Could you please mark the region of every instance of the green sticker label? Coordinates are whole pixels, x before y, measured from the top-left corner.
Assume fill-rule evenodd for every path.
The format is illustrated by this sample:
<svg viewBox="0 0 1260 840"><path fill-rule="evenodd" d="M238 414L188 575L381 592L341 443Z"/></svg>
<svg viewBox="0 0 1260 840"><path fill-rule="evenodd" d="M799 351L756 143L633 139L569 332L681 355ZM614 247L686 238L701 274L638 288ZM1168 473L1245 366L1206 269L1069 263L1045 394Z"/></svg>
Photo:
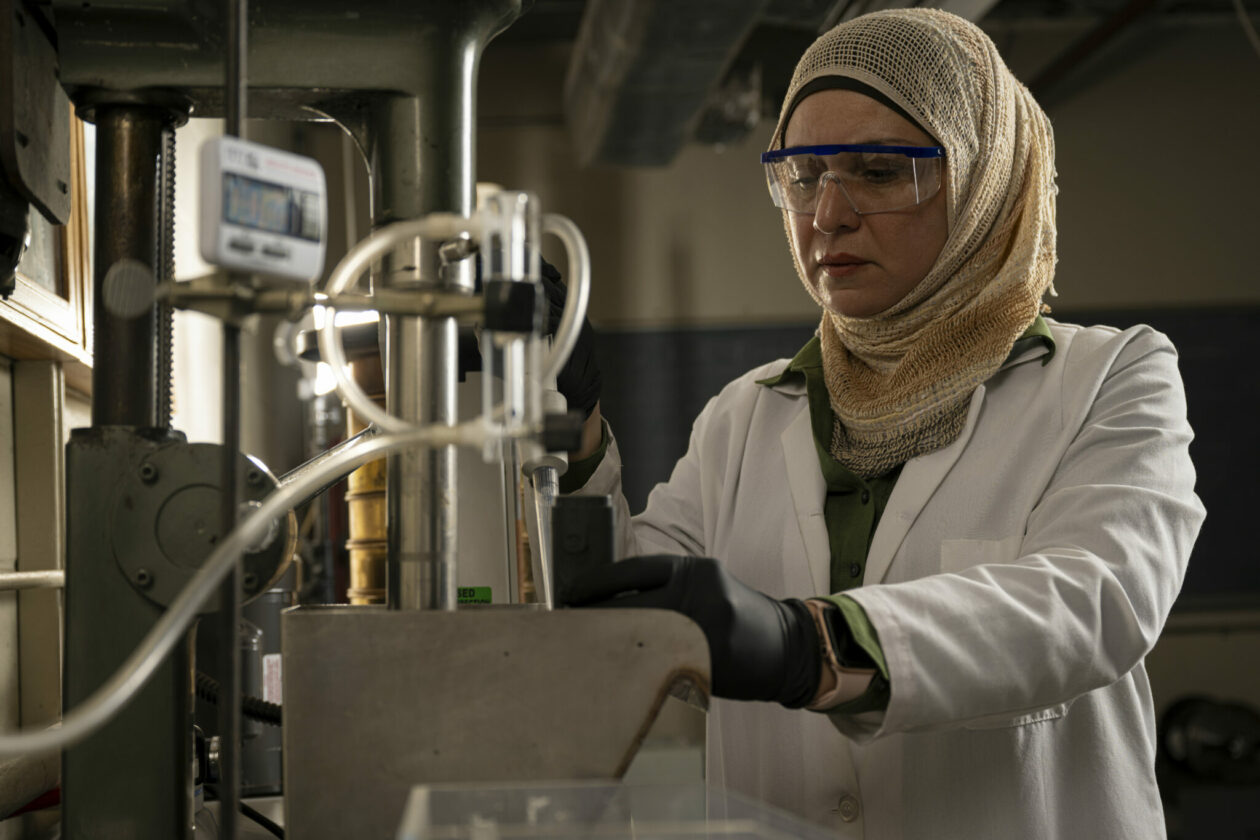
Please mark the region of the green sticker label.
<svg viewBox="0 0 1260 840"><path fill-rule="evenodd" d="M492 604L492 588L487 586L480 586L478 587L459 587L457 594L459 604Z"/></svg>

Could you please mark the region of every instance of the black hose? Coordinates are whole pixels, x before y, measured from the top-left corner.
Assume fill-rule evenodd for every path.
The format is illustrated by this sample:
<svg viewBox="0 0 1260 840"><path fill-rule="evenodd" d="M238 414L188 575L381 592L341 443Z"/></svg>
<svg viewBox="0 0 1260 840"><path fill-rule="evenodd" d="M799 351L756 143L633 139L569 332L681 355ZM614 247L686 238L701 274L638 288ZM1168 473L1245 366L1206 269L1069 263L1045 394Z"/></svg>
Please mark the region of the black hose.
<svg viewBox="0 0 1260 840"><path fill-rule="evenodd" d="M239 811L245 816L257 823L274 836L280 838L285 836L283 827L261 813L248 804L242 801L239 805ZM215 798L222 802L218 795L217 786L206 784L205 786Z"/></svg>
<svg viewBox="0 0 1260 840"><path fill-rule="evenodd" d="M242 715L272 726L282 726L282 706L268 702L252 696L241 695ZM217 705L220 693L220 686L217 680L202 672L198 671L196 675L196 695L212 705Z"/></svg>
<svg viewBox="0 0 1260 840"><path fill-rule="evenodd" d="M240 810L242 814L256 822L273 835L282 839L285 835L282 827L243 801L240 804Z"/></svg>

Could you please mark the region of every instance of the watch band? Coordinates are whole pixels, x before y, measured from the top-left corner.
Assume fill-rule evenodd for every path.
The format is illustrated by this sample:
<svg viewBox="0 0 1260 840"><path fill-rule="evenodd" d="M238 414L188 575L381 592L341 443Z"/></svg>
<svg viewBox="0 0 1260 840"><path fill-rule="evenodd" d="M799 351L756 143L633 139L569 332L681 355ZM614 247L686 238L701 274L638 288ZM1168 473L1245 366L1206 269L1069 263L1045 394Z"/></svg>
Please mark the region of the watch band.
<svg viewBox="0 0 1260 840"><path fill-rule="evenodd" d="M829 613L839 610L833 603L820 599L810 599L805 602L814 618L821 643L822 665L835 676L835 686L829 691L816 697L806 708L815 711L826 711L858 698L867 690L876 671L874 668L848 668L840 663L836 654L837 646L833 637L834 627Z"/></svg>

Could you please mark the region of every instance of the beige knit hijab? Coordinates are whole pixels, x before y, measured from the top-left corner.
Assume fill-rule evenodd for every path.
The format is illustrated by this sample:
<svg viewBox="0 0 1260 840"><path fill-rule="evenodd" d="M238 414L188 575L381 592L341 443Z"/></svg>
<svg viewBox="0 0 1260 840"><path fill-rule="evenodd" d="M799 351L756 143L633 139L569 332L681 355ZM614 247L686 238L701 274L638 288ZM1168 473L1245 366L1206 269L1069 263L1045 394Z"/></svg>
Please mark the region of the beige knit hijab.
<svg viewBox="0 0 1260 840"><path fill-rule="evenodd" d="M1055 184L1053 137L1047 116L1004 64L991 40L977 26L946 12L917 8L883 11L855 18L825 33L806 51L796 68L772 143L779 145L797 92L811 80L826 76L847 76L882 92L942 143L946 151L947 241L928 275L896 305L873 317L848 317L824 310L820 331L825 378L836 419L830 453L861 477L877 476L913 457L941 448L956 439L964 424L970 394L1001 367L1015 341L1035 319L1052 284L1055 261ZM798 262L797 269L809 292L822 304Z"/></svg>

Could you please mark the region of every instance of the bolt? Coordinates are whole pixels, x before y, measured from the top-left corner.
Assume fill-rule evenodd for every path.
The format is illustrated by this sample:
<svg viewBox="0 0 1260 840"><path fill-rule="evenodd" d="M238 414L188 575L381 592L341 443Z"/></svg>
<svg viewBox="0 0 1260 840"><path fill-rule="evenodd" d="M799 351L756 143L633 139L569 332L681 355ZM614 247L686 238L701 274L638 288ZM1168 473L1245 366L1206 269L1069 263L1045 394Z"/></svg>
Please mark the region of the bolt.
<svg viewBox="0 0 1260 840"><path fill-rule="evenodd" d="M140 469L140 478L146 483L153 483L158 478L158 471L156 467L150 463L144 463Z"/></svg>
<svg viewBox="0 0 1260 840"><path fill-rule="evenodd" d="M246 474L246 482L251 486L257 486L261 484L263 479L262 473L256 469L250 469Z"/></svg>
<svg viewBox="0 0 1260 840"><path fill-rule="evenodd" d="M134 576L136 584L144 588L148 588L152 584L153 580L151 573L146 568L140 568L135 571Z"/></svg>
<svg viewBox="0 0 1260 840"><path fill-rule="evenodd" d="M258 582L257 575L252 572L248 572L243 575L242 580L244 588L249 591L253 591L257 588Z"/></svg>
<svg viewBox="0 0 1260 840"><path fill-rule="evenodd" d="M206 781L213 782L219 782L221 773L221 754L222 752L220 736L216 735L208 739L207 748L207 777Z"/></svg>

